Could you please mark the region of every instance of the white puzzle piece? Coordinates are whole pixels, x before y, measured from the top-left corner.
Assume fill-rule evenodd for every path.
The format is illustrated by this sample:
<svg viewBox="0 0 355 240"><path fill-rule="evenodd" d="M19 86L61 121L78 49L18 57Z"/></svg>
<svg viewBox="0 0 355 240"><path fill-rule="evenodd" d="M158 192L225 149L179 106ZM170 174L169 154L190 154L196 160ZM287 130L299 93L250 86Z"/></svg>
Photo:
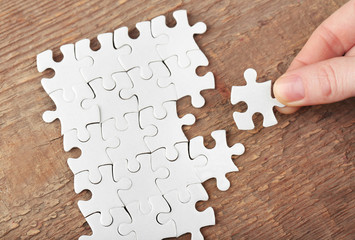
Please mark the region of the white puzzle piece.
<svg viewBox="0 0 355 240"><path fill-rule="evenodd" d="M158 61L162 60L158 53L157 54L156 45L168 42L168 39L166 36L162 36L154 38L151 33L151 27L149 21L144 21L136 24L136 28L138 29L140 34L138 38L134 39L130 38L128 34L128 27L122 27L114 31L114 44L117 49L129 46L131 51L122 51L122 54L119 59L121 63L125 70L129 70L136 67L140 67L140 74L143 79L147 79L151 78L153 73L149 66L149 63Z"/></svg>
<svg viewBox="0 0 355 240"><path fill-rule="evenodd" d="M89 178L92 183L97 183L101 181L102 177L99 171L98 167L104 165L108 164L112 164L112 162L105 151L110 148L117 148L119 145L119 140L113 137L106 140L102 138L101 128L101 124L91 124L87 127L90 134L90 138L87 142L82 142L76 138L76 131L72 131L65 133L63 143L65 151L68 151L75 147L79 148L81 150L81 154L79 158L68 158L68 164L74 175L85 170L89 171Z"/></svg>
<svg viewBox="0 0 355 240"><path fill-rule="evenodd" d="M129 89L121 89L120 96L124 99L128 99L135 95L138 99L139 110L152 106L154 110L154 115L156 118L161 119L165 117L167 113L163 106L163 103L169 101L177 99L175 89L173 85L170 85L163 88L158 86L157 82L159 77L169 77L170 73L166 66L161 62L150 63L150 65L153 71L153 76L148 80L141 78L139 68L135 68L131 69L128 73L133 83L133 87Z"/></svg>
<svg viewBox="0 0 355 240"><path fill-rule="evenodd" d="M132 219L132 223L128 224L124 223L119 226L119 233L125 236L126 235L134 231L137 240L150 240L167 238L176 236L176 230L175 225L173 221L169 221L165 224L161 224L157 222L157 215L160 213L169 212L169 206L164 198L158 197L153 197L149 199L152 206L152 211L147 214L143 214L140 212L139 205L137 202L128 205L127 209L130 214Z"/></svg>
<svg viewBox="0 0 355 240"><path fill-rule="evenodd" d="M217 184L218 189L222 191L228 190L230 186L230 182L225 175L230 172L234 172L238 171L237 166L233 163L232 159L232 155L242 155L245 150L244 146L240 143L237 143L230 147L227 145L226 136L226 130L218 130L211 133L211 135L215 141L215 147L211 149L207 149L204 145L203 138L201 135L190 140L189 147L190 155L193 159L204 155L207 159L207 164L201 167L196 168L197 174L202 182L203 182L211 178L216 178Z"/></svg>
<svg viewBox="0 0 355 240"><path fill-rule="evenodd" d="M157 179L156 183L159 188L163 194L165 194L173 190L177 190L179 194L180 201L184 202L188 202L190 199L190 195L186 188L189 184L201 183L200 179L195 172L195 167L205 165L206 163L204 158L198 159L192 161L189 156L188 149L188 142L183 142L181 143L177 143L176 147L179 153L178 158L172 161L167 159L165 156L165 150L162 148L152 153L152 167L154 171L165 169L169 172L169 177L162 179Z"/></svg>
<svg viewBox="0 0 355 240"><path fill-rule="evenodd" d="M284 107L284 105L279 102L274 98L271 97L271 80L264 82L260 83L256 82L257 77L257 73L254 69L248 68L244 73L244 77L247 83L247 86L233 86L231 92L231 103L236 104L242 101L246 103L248 107L247 111L243 113L238 112L234 112L233 116L237 126L241 130L250 130L255 127L252 118L253 114L258 112L263 115L263 127L269 127L277 124L277 120L274 115L273 110L274 106Z"/></svg>
<svg viewBox="0 0 355 240"><path fill-rule="evenodd" d="M122 130L127 129L128 125L124 115L130 112L138 112L138 105L137 98L134 96L128 99L124 99L120 98L119 93L120 89L118 83L114 89L110 91L106 90L103 86L102 79L95 79L89 83L95 94L95 98L91 99L87 99L83 100L82 105L83 109L88 109L94 106L98 106L100 110L100 114L101 122L104 122L112 118L115 119L115 125L117 129ZM130 79L126 73L115 74L115 78L119 78L120 82L125 82L124 86L130 85Z"/></svg>
<svg viewBox="0 0 355 240"><path fill-rule="evenodd" d="M75 50L76 56L79 60L88 58L93 59L93 64L89 66L81 68L82 74L87 83L91 81L98 78L102 79L103 88L107 90L111 90L116 86L115 82L112 78L112 74L119 72L124 72L125 70L121 65L118 59L121 51L119 49L115 49L113 45L113 33L106 33L102 34L98 34L97 38L101 46L99 50L93 51L90 47L90 39L85 39L78 41L75 45Z"/></svg>
<svg viewBox="0 0 355 240"><path fill-rule="evenodd" d="M100 213L95 213L86 217L86 221L87 221L92 230L93 234L89 236L88 235L84 235L79 238L79 240L136 240L135 235L133 232L125 236L123 236L118 232L118 228L121 224L126 223L131 223L131 218L127 211L123 208L114 208L109 210L113 218L113 222L110 226L104 227L100 222Z"/></svg>
<svg viewBox="0 0 355 240"><path fill-rule="evenodd" d="M65 101L63 98L63 90L58 90L50 94L50 96L54 102L56 106L56 111L47 111L43 113L43 120L48 123L52 122L56 119L59 119L61 124L61 133L62 135L71 130L77 130L77 138L83 141L87 141L89 138L89 134L86 128L88 124L96 123L100 122L100 115L98 107L96 106L89 109L84 109L81 107L81 103L84 98L94 98L93 94L89 86L85 83L74 86L73 89L75 96L74 100L70 102Z"/></svg>
<svg viewBox="0 0 355 240"><path fill-rule="evenodd" d="M159 189L156 184L156 180L167 178L169 175L169 171L166 169L160 169L153 172L151 165L151 158L150 154L143 154L137 156L137 160L140 164L140 169L136 172L129 172L127 165L127 160L122 159L114 163L114 179L119 182L121 178L126 178L130 179L132 186L128 189L120 191L118 195L126 206L131 203L135 202L139 202L140 211L144 214L148 214L152 209L148 200L152 197L162 197Z"/></svg>
<svg viewBox="0 0 355 240"><path fill-rule="evenodd" d="M213 209L210 207L201 212L196 210L196 203L199 201L207 201L209 196L201 184L194 184L187 187L187 189L191 195L191 199L187 203L183 203L179 201L178 192L174 191L168 193L164 195L169 204L171 208L171 212L167 213L160 213L158 216L158 222L163 224L170 220L174 220L176 227L176 238L186 233L191 233L191 240L203 240L204 238L200 231L200 228L208 226L215 225L215 218Z"/></svg>
<svg viewBox="0 0 355 240"><path fill-rule="evenodd" d="M79 61L75 57L74 44L68 44L60 47L61 52L63 53L63 57L62 61L58 62L53 60L53 53L51 50L47 50L37 55L37 68L40 73L47 69L53 69L55 73L54 77L50 78L44 78L40 81L43 87L47 94L50 94L58 90L62 90L62 98L66 101L73 101L76 95L73 89L73 86L82 84L86 83L80 71L80 67L90 66L93 61L90 57Z"/></svg>
<svg viewBox="0 0 355 240"><path fill-rule="evenodd" d="M162 44L158 44L157 47L158 52L164 60L170 57L175 55L178 57L178 61L179 65L183 68L187 67L190 63L190 60L186 53L191 50L200 49L193 38L195 34L200 34L204 33L207 29L206 24L199 22L192 26L190 26L188 21L187 14L186 10L179 10L172 13L176 21L176 26L172 28L166 26L166 21L165 16L159 16L151 20L152 29L152 33L154 37L158 37L163 35L167 35L169 39L168 43Z"/></svg>
<svg viewBox="0 0 355 240"><path fill-rule="evenodd" d="M153 113L152 108L147 108L141 111L140 116L140 122L142 127L153 125L158 129L157 135L151 136L146 136L144 139L147 145L151 152L152 152L160 148L164 147L166 151L166 156L169 160L173 160L178 157L178 153L175 148L175 144L179 142L186 142L187 139L182 130L182 125L191 125L195 122L195 118L192 114L188 114L181 118L177 117L176 102L174 101L164 103L164 106L167 111L167 116L163 119L155 119Z"/></svg>
<svg viewBox="0 0 355 240"><path fill-rule="evenodd" d="M103 123L102 131L104 139L108 139L114 137L118 138L120 140L120 144L117 148L113 148L106 150L112 162L118 161L125 158L128 162L128 169L133 172L139 171L139 162L135 159L139 154L148 153L150 152L143 138L150 136L154 136L157 132L157 128L151 125L147 125L142 129L139 124L138 113L127 113L125 116L126 120L128 123L128 128L124 130L120 131L116 129L115 125L115 121L111 119Z"/></svg>
<svg viewBox="0 0 355 240"><path fill-rule="evenodd" d="M127 190L132 186L131 181L127 178L120 178L116 183L113 178L113 174L112 165L105 165L98 168L102 176L102 181L98 184L94 184L90 182L89 177L89 171L84 171L79 173L74 176L74 188L76 193L80 193L84 190L89 190L92 194L92 199L85 201L80 200L78 203L79 208L84 216L85 217L96 212L100 212L100 221L103 226L107 226L112 225L113 219L109 212L110 209L118 207L125 207L118 195L119 190Z"/></svg>
<svg viewBox="0 0 355 240"><path fill-rule="evenodd" d="M177 56L173 56L169 58L164 61L168 67L171 73L171 76L163 78L164 77L159 78L158 85L162 87L166 86L169 84L173 83L176 89L177 99L180 99L186 96L190 96L191 98L192 105L197 108L201 108L205 103L205 101L200 92L204 90L211 89L215 89L215 82L214 77L212 72L208 72L203 76L197 76L196 71L197 67L202 66L208 66L208 60L201 50L194 50L187 52L187 56L191 59L191 64L185 68L181 68L178 64L177 60Z"/></svg>

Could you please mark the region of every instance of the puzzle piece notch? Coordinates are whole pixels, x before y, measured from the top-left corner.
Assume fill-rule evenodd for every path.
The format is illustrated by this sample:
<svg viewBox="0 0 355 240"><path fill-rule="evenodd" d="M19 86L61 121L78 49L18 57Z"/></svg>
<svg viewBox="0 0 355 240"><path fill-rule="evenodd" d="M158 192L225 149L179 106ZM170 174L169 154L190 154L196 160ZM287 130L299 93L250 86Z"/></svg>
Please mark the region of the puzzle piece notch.
<svg viewBox="0 0 355 240"><path fill-rule="evenodd" d="M201 183L201 182L194 169L198 166L202 166L206 164L205 158L195 159L194 161L190 159L188 151L188 143L186 142L176 144L176 147L179 153L178 158L172 161L168 160L165 156L165 152L162 148L152 153L152 167L154 171L162 169L165 169L170 172L168 177L164 179L157 179L156 183L159 188L163 194L167 193L174 190L177 190L179 194L179 198L181 202L188 202L190 199L190 194L186 188L189 184Z"/></svg>
<svg viewBox="0 0 355 240"><path fill-rule="evenodd" d="M101 224L100 219L100 213L95 213L86 217L86 221L87 221L92 230L93 234L89 236L85 235L79 237L79 240L104 240L108 239L125 240L136 240L134 232L124 236L120 235L118 231L118 227L122 224L131 222L131 218L128 212L124 208L118 207L120 208L113 208L109 210L110 214L113 218L113 223L109 226L106 227Z"/></svg>
<svg viewBox="0 0 355 240"><path fill-rule="evenodd" d="M116 83L112 77L113 74L119 72L124 72L125 70L121 65L119 61L119 55L126 53L120 49L115 49L113 45L113 33L105 33L97 35L97 38L101 46L99 50L93 51L90 46L90 39L85 39L78 41L75 45L75 51L76 55L79 60L89 58L93 59L93 62L91 66L81 68L81 72L87 83L95 79L100 78L102 79L103 88L107 90L111 90L115 87Z"/></svg>
<svg viewBox="0 0 355 240"><path fill-rule="evenodd" d="M157 134L153 136L146 136L144 139L150 151L153 152L160 148L165 148L166 152L166 157L170 160L175 160L178 156L178 152L175 147L175 144L179 142L186 142L188 141L182 129L182 125L192 125L195 121L195 117L191 114L187 114L181 118L178 117L176 107L176 101L170 101L163 104L167 112L167 116L163 119L158 119L154 118L153 111L151 107L144 109L140 112L140 122L142 127L150 125L154 125L158 130Z"/></svg>
<svg viewBox="0 0 355 240"><path fill-rule="evenodd" d="M131 69L128 73L133 83L133 87L128 89L122 89L120 92L120 96L124 99L130 98L135 95L138 99L138 104L139 110L152 106L154 110L154 116L159 119L165 118L167 113L165 108L163 107L163 103L169 101L177 100L176 91L174 86L170 85L163 87L159 87L157 82L160 77L166 77L170 76L170 73L166 66L161 62L154 62L149 64L153 72L153 76L148 80L141 78L139 68L135 68Z"/></svg>
<svg viewBox="0 0 355 240"><path fill-rule="evenodd" d="M43 113L42 117L44 121L48 123L52 122L56 119L59 119L61 124L61 134L63 135L67 132L71 130L77 130L77 138L82 141L87 141L90 137L87 129L87 125L100 122L100 114L98 106L87 109L82 109L81 104L82 100L86 98L93 98L94 95L89 86L85 83L86 84L80 84L73 87L73 90L76 96L72 102L68 102L63 99L63 90L58 90L50 94L51 99L53 100L56 106L56 111L47 111Z"/></svg>
<svg viewBox="0 0 355 240"><path fill-rule="evenodd" d="M76 158L69 158L67 162L74 175L83 171L89 171L89 178L92 183L98 183L101 181L102 177L99 171L98 167L103 165L112 164L112 162L106 152L107 149L116 148L118 147L120 143L118 139L113 137L106 140L102 139L101 124L97 124L90 124L87 128L90 134L89 140L85 142L80 141L76 136L76 131L70 131L64 134L63 144L64 146L64 150L68 151L75 147L79 148L81 151L80 157Z"/></svg>
<svg viewBox="0 0 355 240"><path fill-rule="evenodd" d="M191 199L186 203L179 201L179 196L178 192L174 191L168 193L164 195L170 206L172 210L168 213L160 213L157 218L158 222L163 223L163 224L172 219L175 223L177 236L178 237L186 233L191 233L191 240L203 240L204 238L200 230L203 227L215 225L215 217L213 209L210 207L201 212L196 210L196 203L199 201L208 201L208 195L204 188L201 184L191 184L187 188L191 195Z"/></svg>
<svg viewBox="0 0 355 240"><path fill-rule="evenodd" d="M95 94L95 98L91 99L84 99L81 106L85 109L88 109L93 106L98 106L100 110L100 118L102 123L112 118L116 119L115 120L115 125L118 130L122 130L127 129L128 123L125 118L124 115L130 112L138 112L138 102L136 97L132 97L128 99L124 99L120 98L119 94L121 85L124 86L131 86L131 81L126 73L122 72L114 75L115 83L115 88L109 91L103 87L103 79L99 78L92 81L89 84Z"/></svg>
<svg viewBox="0 0 355 240"><path fill-rule="evenodd" d="M253 114L257 112L263 115L263 127L269 127L277 124L277 120L274 115L273 110L273 106L284 107L284 105L279 102L274 98L271 97L271 80L264 82L260 83L256 82L257 77L257 73L254 69L248 68L244 73L244 77L247 83L247 86L233 86L231 92L231 103L236 104L242 101L246 103L248 107L247 111L242 113L238 112L234 112L233 116L237 126L241 130L252 130L255 126L252 119Z"/></svg>
<svg viewBox="0 0 355 240"><path fill-rule="evenodd" d="M169 212L170 208L165 199L157 196L149 199L152 206L152 210L147 214L142 214L139 208L139 204L136 202L132 203L127 206L128 211L130 214L133 221L129 224L124 223L119 226L119 233L124 236L134 231L136 236L136 240L157 239L161 239L176 236L176 229L175 225L173 221L169 221L164 224L157 223L157 217L159 213L165 213Z"/></svg>
<svg viewBox="0 0 355 240"><path fill-rule="evenodd" d="M63 53L63 57L62 61L58 62L53 60L53 53L51 50L47 50L37 55L37 68L40 73L47 69L54 69L55 75L51 78L42 78L41 82L42 86L48 95L58 90L62 90L62 97L65 101L69 102L74 100L76 94L73 88L76 85L84 84L85 82L79 68L92 65L93 59L89 58L78 61L75 56L74 44L67 44L60 47L60 51Z"/></svg>
<svg viewBox="0 0 355 240"><path fill-rule="evenodd" d="M177 99L180 99L186 96L190 96L192 105L196 108L200 108L204 106L205 100L200 92L204 90L213 89L215 88L215 82L213 73L209 72L202 76L197 75L196 72L197 67L202 66L208 66L209 63L207 58L201 50L194 50L189 52L188 50L187 55L191 61L191 64L185 68L181 68L178 64L178 60L177 56L170 57L164 61L168 67L172 75L168 77L163 77L159 78L158 85L162 87L166 86L169 84L174 84L177 94Z"/></svg>
<svg viewBox="0 0 355 240"><path fill-rule="evenodd" d="M117 49L121 48L125 46L130 46L131 51L129 52L127 51L123 52L119 58L120 63L127 71L138 66L140 70L140 76L144 79L148 79L152 77L153 73L148 64L152 62L162 61L156 49L156 45L166 43L169 39L165 36L161 36L154 38L151 33L151 27L149 21L136 23L136 27L140 34L138 38L134 39L130 38L128 34L128 27L122 27L114 31L114 44Z"/></svg>
<svg viewBox="0 0 355 240"><path fill-rule="evenodd" d="M141 128L139 124L139 113L128 113L124 116L128 124L128 128L121 131L116 129L114 118L104 122L102 130L104 140L114 137L118 138L120 141L120 145L116 148L106 150L109 157L113 162L115 162L125 158L128 162L128 168L131 172L135 172L139 170L139 163L136 158L139 155L145 153L149 153L150 151L144 139L145 137L150 136L154 136L157 132L157 128L150 124L143 127L145 128Z"/></svg>
<svg viewBox="0 0 355 240"><path fill-rule="evenodd" d="M157 198L160 197L162 198L162 194L156 184L156 180L167 178L169 175L169 171L165 169L160 169L156 171L153 171L151 165L151 158L150 154L142 154L137 156L137 160L140 165L139 171L135 172L130 172L127 167L127 160L122 159L114 163L114 179L118 181L123 178L127 178L131 180L132 186L128 189L119 191L118 195L122 201L126 206L134 202L139 202L139 208L142 214L147 214L152 211L152 207L150 204L149 199L153 197Z"/></svg>
<svg viewBox="0 0 355 240"><path fill-rule="evenodd" d="M245 150L244 146L240 143L236 143L231 147L228 146L226 139L226 130L218 130L211 133L212 138L215 140L216 144L214 148L208 149L204 146L203 137L201 136L196 137L190 140L189 145L190 156L193 158L204 156L207 158L207 164L201 167L196 168L196 172L202 182L204 182L211 178L216 178L217 184L218 189L222 191L228 190L230 186L230 182L225 175L230 172L234 172L239 171L236 165L234 164L232 158L231 160L232 155L242 155Z"/></svg>
<svg viewBox="0 0 355 240"><path fill-rule="evenodd" d="M103 226L107 226L112 225L113 219L109 212L110 209L118 207L124 207L123 203L119 197L119 190L126 190L132 187L131 181L127 178L121 178L116 182L113 178L112 165L104 165L97 168L102 176L102 181L98 184L94 184L90 182L89 177L89 171L84 171L79 173L74 176L74 188L76 193L80 193L84 190L89 190L92 194L92 198L86 201L80 200L78 203L79 208L84 216L85 217L98 211L100 212L100 221Z"/></svg>
<svg viewBox="0 0 355 240"><path fill-rule="evenodd" d="M190 62L189 56L187 56L187 52L191 50L199 49L199 48L194 39L194 34L202 34L206 32L207 28L206 24L202 22L197 23L192 26L189 24L186 10L179 10L172 13L176 21L176 25L172 29L166 25L166 20L165 16L159 16L151 20L152 30L152 35L155 37L163 36L164 35L168 36L169 40L166 44L157 44L157 49L159 54L163 60L175 55L178 57L178 63L180 67L185 68L189 66Z"/></svg>

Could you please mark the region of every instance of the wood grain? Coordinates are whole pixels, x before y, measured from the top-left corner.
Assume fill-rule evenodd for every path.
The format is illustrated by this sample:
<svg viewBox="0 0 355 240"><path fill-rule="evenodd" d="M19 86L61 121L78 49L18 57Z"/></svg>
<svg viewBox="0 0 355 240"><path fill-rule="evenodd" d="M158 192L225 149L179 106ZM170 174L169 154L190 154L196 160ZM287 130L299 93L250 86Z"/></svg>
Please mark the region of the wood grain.
<svg viewBox="0 0 355 240"><path fill-rule="evenodd" d="M282 74L315 28L326 18L343 4L346 0L308 0L286 1L279 0L199 1L108 1L104 0L82 1L40 1L0 0L0 239L74 239L91 232L75 203L80 199L90 199L90 193L75 194L73 190L73 176L66 163L66 158L80 155L79 151L63 152L59 121L46 125L40 117L44 110L56 108L40 85L41 74L36 71L36 54L47 49L54 49L56 60L60 59L59 46L86 38L94 39L97 34L111 31L125 25L133 29L136 22L149 19L162 14L169 15L168 23L173 23L171 13L177 9L187 9L192 23L203 21L209 26L206 34L195 38L210 60L210 66L198 70L200 74L212 70L216 79L216 90L204 91L207 104L201 109L194 109L187 98L178 101L178 114L194 113L198 120L196 124L184 130L189 138L200 135L205 136L206 146L213 147L213 142L209 134L215 129L227 129L229 145L241 141L246 147L246 153L235 160L241 172L228 174L232 187L226 192L219 192L212 179L204 184L210 196L210 201L197 204L200 210L212 205L215 210L217 225L202 229L206 239L355 239L355 126L354 99L328 105L305 108L295 114L289 116L277 114L279 125L269 128L261 128L262 116L255 116L257 128L252 131L238 131L232 119L232 112L238 110L240 106L232 106L229 101L231 86L244 84L243 71L248 67L255 67L259 74L260 80L275 79ZM180 238L189 240L189 234ZM44 76L54 74L49 71Z"/></svg>

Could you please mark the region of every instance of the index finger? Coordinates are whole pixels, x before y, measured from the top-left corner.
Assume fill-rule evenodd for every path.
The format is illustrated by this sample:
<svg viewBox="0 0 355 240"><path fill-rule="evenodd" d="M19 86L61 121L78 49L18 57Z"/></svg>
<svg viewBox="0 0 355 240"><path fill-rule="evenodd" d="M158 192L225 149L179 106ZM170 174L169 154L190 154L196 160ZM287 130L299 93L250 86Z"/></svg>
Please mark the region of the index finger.
<svg viewBox="0 0 355 240"><path fill-rule="evenodd" d="M352 0L348 2L335 12L318 27L313 33L305 45L290 65L289 70L295 69L300 67L343 55L355 45L355 0Z"/></svg>

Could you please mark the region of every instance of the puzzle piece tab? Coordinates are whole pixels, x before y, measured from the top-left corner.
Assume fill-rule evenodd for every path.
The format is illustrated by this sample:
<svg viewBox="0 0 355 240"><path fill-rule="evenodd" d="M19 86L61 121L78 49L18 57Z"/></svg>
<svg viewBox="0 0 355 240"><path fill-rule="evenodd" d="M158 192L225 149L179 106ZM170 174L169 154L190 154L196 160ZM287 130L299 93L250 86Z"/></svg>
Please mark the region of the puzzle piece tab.
<svg viewBox="0 0 355 240"><path fill-rule="evenodd" d="M105 165L98 168L102 176L102 181L98 184L94 184L90 182L89 177L89 171L84 171L79 173L74 176L74 188L76 193L80 193L84 190L89 190L92 194L92 199L85 201L79 201L78 204L79 208L84 216L85 217L96 212L100 212L100 221L103 226L108 226L112 224L113 219L109 212L110 209L118 207L125 207L118 195L119 190L126 190L133 186L131 182L128 178L121 178L116 182L113 178L112 165Z"/></svg>
<svg viewBox="0 0 355 240"><path fill-rule="evenodd" d="M185 202L189 201L190 195L186 188L189 184L201 183L201 181L197 175L195 171L196 167L205 165L206 163L204 158L192 160L190 159L188 151L188 142L183 142L181 143L177 143L176 147L179 153L177 160L168 160L165 156L165 150L161 148L156 151L152 153L152 166L153 170L160 170L165 169L169 172L169 176L164 179L157 179L156 183L159 188L163 194L165 194L173 190L178 191L180 201Z"/></svg>
<svg viewBox="0 0 355 240"><path fill-rule="evenodd" d="M54 77L49 79L44 77L41 81L42 86L47 93L50 94L58 90L62 90L62 99L68 102L73 101L75 97L78 93L72 88L77 85L84 84L85 82L79 68L89 66L93 63L93 59L89 58L84 59L79 61L75 57L74 44L68 44L60 47L63 57L62 61L58 62L53 60L53 53L51 50L47 50L37 55L37 68L40 73L47 69L53 69L55 73Z"/></svg>
<svg viewBox="0 0 355 240"><path fill-rule="evenodd" d="M159 78L158 84L162 87L166 86L171 83L175 86L177 94L177 99L180 99L186 96L190 96L191 98L192 105L197 108L201 108L205 103L205 101L200 92L204 90L211 89L215 89L215 83L213 73L211 72L206 73L204 76L198 76L196 73L196 68L199 66L208 66L208 60L204 54L199 50L188 51L187 54L191 61L191 64L185 68L181 68L178 64L177 60L177 56L173 56L169 58L164 61L168 67L172 75L168 77L163 77Z"/></svg>
<svg viewBox="0 0 355 240"><path fill-rule="evenodd" d="M260 83L256 82L257 77L257 73L254 69L248 68L244 73L244 77L247 83L247 86L233 86L231 92L231 103L236 104L242 101L246 103L248 107L247 111L243 113L238 112L234 112L233 116L237 126L241 130L250 130L255 127L252 118L253 114L257 112L263 114L263 127L269 127L278 124L273 112L273 107L276 106L281 107L285 106L279 102L274 98L271 97L271 80L264 82Z"/></svg>
<svg viewBox="0 0 355 240"><path fill-rule="evenodd" d="M73 89L75 96L74 101L68 102L63 99L63 90L58 90L50 94L50 96L54 102L56 106L56 111L47 111L43 113L42 117L44 121L48 123L52 122L56 119L60 119L61 129L61 133L62 135L71 130L77 130L77 138L82 141L87 141L90 137L88 132L86 128L88 124L96 123L100 122L100 114L99 110L97 106L87 109L82 109L81 104L82 100L86 98L92 98L94 97L93 93L88 85L85 83L74 86Z"/></svg>
<svg viewBox="0 0 355 240"><path fill-rule="evenodd" d="M166 223L167 221L172 220L175 222L177 237L178 237L186 233L191 233L191 240L203 240L204 238L200 231L200 228L216 224L215 223L215 217L213 209L210 207L201 212L196 210L196 203L201 200L206 201L209 199L207 193L201 184L193 184L187 187L187 189L191 195L191 199L187 203L183 203L179 201L178 192L174 191L168 193L164 195L168 202L171 208L171 212L167 213L160 213L158 216L158 222L162 223Z"/></svg>
<svg viewBox="0 0 355 240"><path fill-rule="evenodd" d="M177 56L179 67L185 68L190 65L190 60L187 52L192 50L199 49L199 48L194 39L194 34L201 34L205 32L207 28L205 24L201 22L199 22L192 26L190 26L188 21L187 14L186 10L179 10L172 13L176 21L176 26L172 28L166 26L166 20L165 16L159 16L151 20L152 30L152 35L155 37L164 36L164 35L168 36L169 41L165 43L161 43L157 44L157 48L158 52L162 58L164 60L172 56Z"/></svg>
<svg viewBox="0 0 355 240"><path fill-rule="evenodd" d="M76 174L83 171L89 171L89 178L92 183L98 183L101 181L102 177L99 171L98 167L103 165L112 164L112 162L106 152L107 149L112 148L117 148L119 145L119 140L113 137L106 140L103 139L102 136L101 124L97 123L98 124L91 124L87 127L90 134L90 137L88 141L84 142L81 141L76 138L76 131L72 131L65 133L63 143L65 151L68 151L75 147L79 148L81 150L81 154L79 158L68 158L68 164L73 173Z"/></svg>
<svg viewBox="0 0 355 240"><path fill-rule="evenodd" d="M107 90L111 90L116 86L115 82L112 78L112 74L119 72L124 72L125 70L120 64L118 59L121 51L119 49L115 49L113 45L113 33L106 33L102 34L98 34L97 38L101 46L99 50L93 51L90 47L90 39L85 39L78 41L75 45L75 50L76 56L79 60L88 58L93 59L92 65L80 68L82 73L87 83L91 81L98 78L102 79L102 87Z"/></svg>
<svg viewBox="0 0 355 240"><path fill-rule="evenodd" d="M195 122L195 118L192 114L188 114L181 118L177 117L176 102L174 101L164 103L164 107L166 108L167 112L167 116L162 119L156 119L153 114L152 108L146 108L140 112L140 122L142 127L150 125L154 125L158 130L157 134L153 136L146 136L144 139L147 145L151 152L163 147L166 151L166 156L169 160L173 160L178 157L178 153L175 148L175 144L179 142L187 142L187 139L182 130L182 125L191 125Z"/></svg>
<svg viewBox="0 0 355 240"><path fill-rule="evenodd" d="M152 210L147 214L142 214L139 208L139 204L136 202L128 205L127 208L130 214L132 219L132 223L128 224L124 223L119 226L119 233L124 236L134 231L137 240L157 239L161 239L176 236L176 230L175 225L173 221L169 221L164 224L157 223L157 215L160 213L169 212L169 206L164 198L158 197L153 197L149 199L152 206Z"/></svg>
<svg viewBox="0 0 355 240"><path fill-rule="evenodd" d="M124 99L128 99L135 95L138 99L139 110L149 107L153 107L154 111L154 116L159 119L161 119L165 117L167 113L163 106L163 103L169 101L177 99L176 95L176 91L173 85L163 87L159 87L157 82L159 77L168 77L170 74L169 70L166 67L162 62L156 62L149 64L153 71L153 76L148 80L141 78L139 68L135 68L131 69L128 73L133 83L133 87L129 89L121 89L120 96Z"/></svg>
<svg viewBox="0 0 355 240"><path fill-rule="evenodd" d="M165 169L160 169L156 171L153 171L151 165L151 158L150 154L142 154L137 156L137 160L140 165L139 171L135 172L129 172L127 165L127 160L122 159L114 163L114 179L119 182L121 178L126 179L124 178L130 179L131 183L132 183L130 188L125 190L119 191L118 195L119 195L122 201L126 206L131 203L135 202L139 202L140 211L144 214L148 214L152 209L152 208L148 200L152 197L162 197L159 189L156 184L156 181L162 179L169 177L169 171Z"/></svg>
<svg viewBox="0 0 355 240"><path fill-rule="evenodd" d="M165 36L161 36L154 38L151 33L151 25L149 21L144 21L136 24L136 28L138 29L140 34L138 38L134 39L130 38L128 34L128 27L122 27L114 31L114 44L117 49L130 47L130 50L122 51L122 54L119 58L121 64L127 71L138 66L140 70L140 76L144 79L148 79L152 77L153 73L149 66L149 63L158 61L162 60L158 53L156 49L156 45L166 43L169 39Z"/></svg>
<svg viewBox="0 0 355 240"><path fill-rule="evenodd" d="M115 126L115 122L113 118L103 123L102 129L103 139L109 139L114 137L120 139L120 145L116 148L107 149L107 153L112 162L120 161L122 159L128 160L128 169L133 172L139 171L139 163L136 158L137 156L141 154L150 152L148 147L143 138L150 136L154 136L157 132L157 128L151 125L146 125L142 129L139 124L139 116L137 112L136 113L126 113L125 118L128 123L128 128L124 130L117 130Z"/></svg>
<svg viewBox="0 0 355 240"><path fill-rule="evenodd" d="M193 158L204 156L207 158L207 164L201 167L196 168L196 172L202 182L203 182L211 178L216 178L217 184L218 189L222 191L228 190L230 186L230 182L225 175L230 172L235 172L239 170L235 165L231 159L232 155L239 155L243 154L245 150L244 146L240 143L235 144L231 147L227 146L226 135L226 130L219 130L211 133L212 136L216 143L215 147L211 149L207 149L204 145L203 138L201 135L190 140L189 146L190 156Z"/></svg>
<svg viewBox="0 0 355 240"><path fill-rule="evenodd" d="M87 99L83 100L82 105L83 109L88 109L94 106L99 107L100 111L100 117L102 123L108 120L113 118L115 121L115 126L118 130L122 130L127 129L128 123L124 116L128 113L138 111L138 102L136 97L134 96L128 99L124 99L120 98L119 94L121 85L126 86L130 86L131 82L127 73L114 74L114 78L116 81L115 88L109 91L103 87L103 79L96 79L90 82L89 84L95 94L95 98L91 99Z"/></svg>
<svg viewBox="0 0 355 240"><path fill-rule="evenodd" d="M89 236L85 235L79 237L79 240L109 240L113 239L118 240L136 240L135 235L133 232L127 235L123 236L118 232L118 228L121 224L126 223L131 223L131 218L127 211L123 208L116 208L110 209L110 214L113 218L113 223L109 226L103 226L100 221L100 213L95 213L86 217L86 221L87 221L92 230L93 234Z"/></svg>

